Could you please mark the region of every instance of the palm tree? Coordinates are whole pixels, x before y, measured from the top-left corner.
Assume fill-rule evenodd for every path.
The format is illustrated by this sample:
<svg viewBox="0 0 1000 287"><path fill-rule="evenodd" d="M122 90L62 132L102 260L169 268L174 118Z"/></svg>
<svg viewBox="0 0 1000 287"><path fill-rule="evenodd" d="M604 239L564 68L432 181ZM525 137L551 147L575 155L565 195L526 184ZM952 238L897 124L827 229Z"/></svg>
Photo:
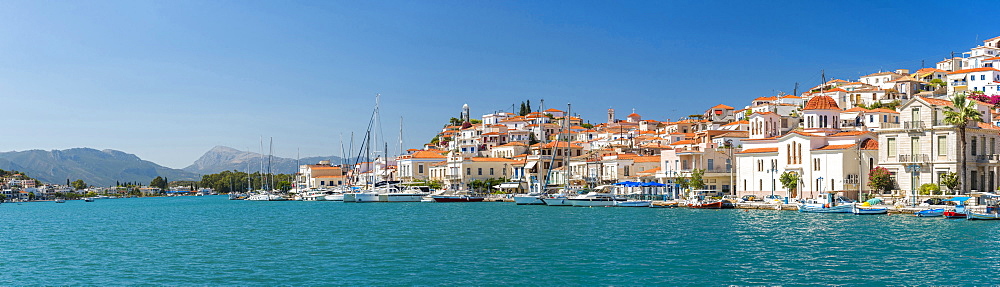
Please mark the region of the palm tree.
<svg viewBox="0 0 1000 287"><path fill-rule="evenodd" d="M961 190L966 193L967 189L966 136L966 131L968 123L978 121L981 117L981 113L976 109L975 102L967 99L965 93L960 93L955 95L951 98L952 106L944 107L944 122L948 124L955 125L957 128L959 140L959 160L961 163L959 171L961 175Z"/></svg>

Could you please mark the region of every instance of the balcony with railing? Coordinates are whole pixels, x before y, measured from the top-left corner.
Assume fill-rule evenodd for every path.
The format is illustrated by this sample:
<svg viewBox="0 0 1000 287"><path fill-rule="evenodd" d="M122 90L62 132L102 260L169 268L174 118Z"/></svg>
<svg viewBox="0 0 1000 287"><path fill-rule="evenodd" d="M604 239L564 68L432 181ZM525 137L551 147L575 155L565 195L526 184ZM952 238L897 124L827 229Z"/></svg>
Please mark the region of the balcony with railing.
<svg viewBox="0 0 1000 287"><path fill-rule="evenodd" d="M909 131L919 131L924 129L924 122L922 121L907 121L903 123L903 129Z"/></svg>
<svg viewBox="0 0 1000 287"><path fill-rule="evenodd" d="M1000 154L985 154L981 155L976 155L976 162L983 163L1000 163Z"/></svg>
<svg viewBox="0 0 1000 287"><path fill-rule="evenodd" d="M903 163L922 163L929 162L929 156L925 154L900 154L902 155L898 155L898 162Z"/></svg>

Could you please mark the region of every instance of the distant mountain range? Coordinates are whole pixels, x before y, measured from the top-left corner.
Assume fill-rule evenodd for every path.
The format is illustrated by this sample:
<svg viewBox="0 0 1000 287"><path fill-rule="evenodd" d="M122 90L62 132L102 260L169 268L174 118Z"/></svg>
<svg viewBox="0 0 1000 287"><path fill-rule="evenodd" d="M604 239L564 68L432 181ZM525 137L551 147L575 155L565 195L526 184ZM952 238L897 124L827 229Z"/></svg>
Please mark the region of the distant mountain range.
<svg viewBox="0 0 1000 287"><path fill-rule="evenodd" d="M157 176L162 176L171 181L180 180L193 180L200 179L197 174L175 169L164 167L149 161L142 160L138 156L114 150L99 150L88 148L73 148L75 149L44 151L40 150L17 151L11 152L0 152L0 169L21 171L31 177L47 183L65 184L66 180L74 180L81 179L87 184L97 186L112 186L116 181L125 182L136 182L147 183Z"/></svg>
<svg viewBox="0 0 1000 287"><path fill-rule="evenodd" d="M210 174L230 170L246 171L248 167L251 173L259 171L261 168L262 159L265 172L268 164L268 157L259 153L238 150L233 148L222 146L216 146L203 155L190 166L183 168L184 171L199 174ZM272 173L290 174L298 171L296 164L315 164L324 160L328 160L334 164L340 163L341 158L334 156L306 157L298 160L273 156L270 159L270 169Z"/></svg>
<svg viewBox="0 0 1000 287"><path fill-rule="evenodd" d="M249 163L251 173L261 170L261 154L243 151L218 145L207 152L190 166L183 169L168 168L142 159L135 155L115 150L99 150L88 148L78 148L51 151L37 150L0 152L0 169L21 171L31 177L46 183L65 184L67 179L71 181L82 179L85 183L95 186L110 186L118 182L131 182L148 183L157 176L166 177L169 181L186 180L200 180L201 175L216 173L227 170L246 171ZM288 174L297 172L296 159L271 157L271 172ZM298 162L302 164L315 164L322 160L329 160L333 163L341 163L338 156L301 158ZM263 156L265 169L267 168L267 156Z"/></svg>

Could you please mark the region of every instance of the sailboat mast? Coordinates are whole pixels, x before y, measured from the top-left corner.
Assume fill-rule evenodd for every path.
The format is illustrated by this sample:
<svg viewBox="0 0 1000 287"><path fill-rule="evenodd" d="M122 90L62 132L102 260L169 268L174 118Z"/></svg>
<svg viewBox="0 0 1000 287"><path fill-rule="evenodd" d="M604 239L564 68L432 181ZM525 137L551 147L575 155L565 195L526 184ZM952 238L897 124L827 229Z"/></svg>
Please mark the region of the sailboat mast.
<svg viewBox="0 0 1000 287"><path fill-rule="evenodd" d="M262 141L262 137L261 135L259 140L260 146L260 155L259 157L260 161L260 165L259 174L261 185L261 190L265 190L263 172L264 174L264 156L263 152L264 152Z"/></svg>
<svg viewBox="0 0 1000 287"><path fill-rule="evenodd" d="M268 180L268 190L272 190L274 189L273 176L271 170L271 165L273 150L273 137L269 137L269 149L267 167L267 175L266 179Z"/></svg>

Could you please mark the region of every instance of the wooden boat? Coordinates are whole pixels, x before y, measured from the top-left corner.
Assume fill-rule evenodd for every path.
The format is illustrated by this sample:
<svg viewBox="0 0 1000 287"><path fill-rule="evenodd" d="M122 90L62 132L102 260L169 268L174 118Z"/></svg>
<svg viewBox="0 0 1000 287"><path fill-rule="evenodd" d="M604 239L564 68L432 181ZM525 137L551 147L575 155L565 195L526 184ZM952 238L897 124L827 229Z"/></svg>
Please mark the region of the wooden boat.
<svg viewBox="0 0 1000 287"><path fill-rule="evenodd" d="M943 215L945 211L942 207L937 209L927 209L915 212L913 216L920 217L938 217L943 216Z"/></svg>
<svg viewBox="0 0 1000 287"><path fill-rule="evenodd" d="M668 202L658 201L660 202L655 202L651 203L650 207L653 208L674 208L679 206L679 203L675 202Z"/></svg>
<svg viewBox="0 0 1000 287"><path fill-rule="evenodd" d="M687 205L689 208L704 209L720 209L724 208L724 205L722 201L716 201L712 202L700 202L690 203Z"/></svg>
<svg viewBox="0 0 1000 287"><path fill-rule="evenodd" d="M434 195L432 197L435 202L482 202L486 198L482 197L465 195Z"/></svg>
<svg viewBox="0 0 1000 287"><path fill-rule="evenodd" d="M799 204L798 207L799 212L820 213L851 213L853 209L853 205L847 205L831 206L828 204Z"/></svg>
<svg viewBox="0 0 1000 287"><path fill-rule="evenodd" d="M1000 220L1000 214L996 213L979 213L971 212L971 211L967 213L967 219L970 220Z"/></svg>
<svg viewBox="0 0 1000 287"><path fill-rule="evenodd" d="M852 212L853 214L858 215L882 214L887 214L889 209L885 208L867 207L863 207L859 205L853 205Z"/></svg>

